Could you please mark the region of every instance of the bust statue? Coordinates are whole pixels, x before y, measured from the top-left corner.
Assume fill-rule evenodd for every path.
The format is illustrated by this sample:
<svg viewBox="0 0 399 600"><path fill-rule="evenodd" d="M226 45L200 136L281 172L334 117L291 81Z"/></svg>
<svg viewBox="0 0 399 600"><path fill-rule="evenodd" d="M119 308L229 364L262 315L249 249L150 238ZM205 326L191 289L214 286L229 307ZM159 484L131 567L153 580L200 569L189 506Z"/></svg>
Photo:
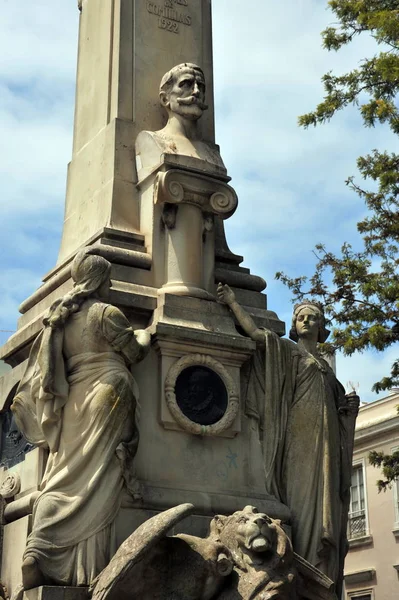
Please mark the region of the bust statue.
<svg viewBox="0 0 399 600"><path fill-rule="evenodd" d="M174 154L187 156L202 160L226 171L217 145L203 140L198 125L198 121L208 107L205 103L205 97L206 87L204 73L200 67L191 63L183 63L173 68L163 76L160 85L160 102L167 112L168 120L164 128L155 132L144 131L139 134L136 141L136 156L138 173L144 169L151 170L158 165L162 154Z"/></svg>

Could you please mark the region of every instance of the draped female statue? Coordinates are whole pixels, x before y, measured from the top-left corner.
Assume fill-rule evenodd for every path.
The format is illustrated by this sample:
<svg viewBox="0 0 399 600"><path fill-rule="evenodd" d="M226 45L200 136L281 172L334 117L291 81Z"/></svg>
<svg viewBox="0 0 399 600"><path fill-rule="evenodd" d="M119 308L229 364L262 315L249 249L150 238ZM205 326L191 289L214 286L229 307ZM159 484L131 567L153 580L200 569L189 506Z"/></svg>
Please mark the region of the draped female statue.
<svg viewBox="0 0 399 600"><path fill-rule="evenodd" d="M28 539L22 567L23 585L27 589L46 583L74 586L88 585L108 563L113 553L113 528L125 480L123 467L136 453L139 438L134 413L139 391L128 367L144 358L150 348L150 335L145 331L133 331L127 319L119 309L101 301L109 292L111 264L100 256L91 255L90 250L78 253L72 265L73 290L53 304L43 322L44 327L32 346L27 368L12 406L18 426L30 442L49 447L49 456L39 495L33 509L33 527Z"/></svg>
<svg viewBox="0 0 399 600"><path fill-rule="evenodd" d="M297 553L332 579L339 589L343 574L343 563L346 551L346 529L351 476L354 427L360 398L346 394L328 363L318 352L316 343L325 341L328 336L321 307L310 302L305 302L295 307L290 336L296 343L279 337L270 330L257 328L253 320L236 301L234 294L228 286L219 284L218 295L220 300L228 305L247 335L256 341L258 346L248 384L247 412L258 419L262 446L267 491L275 496L290 508L292 515L293 548Z"/></svg>

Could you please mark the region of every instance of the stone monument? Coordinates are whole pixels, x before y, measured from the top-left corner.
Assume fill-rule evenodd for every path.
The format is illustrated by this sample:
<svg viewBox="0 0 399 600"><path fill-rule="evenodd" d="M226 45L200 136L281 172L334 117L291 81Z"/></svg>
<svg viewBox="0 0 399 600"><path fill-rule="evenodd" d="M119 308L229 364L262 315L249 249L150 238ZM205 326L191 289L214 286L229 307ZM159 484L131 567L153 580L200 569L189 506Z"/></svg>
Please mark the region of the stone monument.
<svg viewBox="0 0 399 600"><path fill-rule="evenodd" d="M301 307L295 319L298 346L281 339L286 327L267 306L264 280L240 266L243 259L229 251L222 222L234 214L238 201L214 137L211 0L120 0L99 5L95 0L79 1L81 10L73 154L68 173L64 228L57 265L43 278L43 285L21 305L18 329L1 350L0 357L14 368L0 379L2 429L0 486L2 547L1 579L14 598L36 599L169 598L232 600L236 598L334 599L342 577L348 488L346 484L357 399L349 403L334 375L318 356L308 330L321 329L322 316L312 309ZM312 414L318 387L330 382L315 411L316 429L326 422L326 439L320 442L332 451L322 465L320 448L304 477L311 474L317 484L314 495L296 468L295 456L306 454L314 438L298 434L300 415L292 408L298 398L289 392L307 372L313 383L302 405ZM334 513L330 559L319 561L318 552L325 505ZM331 465L335 459L343 461L343 472Z"/></svg>

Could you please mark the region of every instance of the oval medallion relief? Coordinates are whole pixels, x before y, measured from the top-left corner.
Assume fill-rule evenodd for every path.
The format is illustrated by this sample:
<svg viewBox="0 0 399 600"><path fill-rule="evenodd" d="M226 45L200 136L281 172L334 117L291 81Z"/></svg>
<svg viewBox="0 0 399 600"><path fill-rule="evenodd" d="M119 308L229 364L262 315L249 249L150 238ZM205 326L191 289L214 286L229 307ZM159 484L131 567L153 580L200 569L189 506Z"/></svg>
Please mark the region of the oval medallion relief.
<svg viewBox="0 0 399 600"><path fill-rule="evenodd" d="M238 413L239 405L239 396L237 387L231 375L221 363L207 355L196 354L182 357L170 369L165 382L165 396L169 410L179 425L188 432L199 435L216 435L231 427Z"/></svg>

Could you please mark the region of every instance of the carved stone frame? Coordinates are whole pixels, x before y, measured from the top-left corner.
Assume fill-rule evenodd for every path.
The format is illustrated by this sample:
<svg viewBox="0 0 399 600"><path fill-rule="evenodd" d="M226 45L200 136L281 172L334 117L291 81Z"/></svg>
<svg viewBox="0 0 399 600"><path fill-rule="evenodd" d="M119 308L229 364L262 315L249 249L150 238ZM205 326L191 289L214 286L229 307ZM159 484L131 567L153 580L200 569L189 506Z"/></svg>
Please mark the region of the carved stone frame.
<svg viewBox="0 0 399 600"><path fill-rule="evenodd" d="M204 436L215 436L220 434L232 426L237 416L239 409L239 393L235 382L233 378L224 366L218 361L208 355L202 354L191 354L180 358L169 370L164 385L166 402L171 414L180 427L192 434ZM194 422L184 415L177 403L175 391L176 382L178 377L183 370L192 366L204 366L214 371L222 380L226 387L228 402L226 412L220 420L211 425L202 425Z"/></svg>

